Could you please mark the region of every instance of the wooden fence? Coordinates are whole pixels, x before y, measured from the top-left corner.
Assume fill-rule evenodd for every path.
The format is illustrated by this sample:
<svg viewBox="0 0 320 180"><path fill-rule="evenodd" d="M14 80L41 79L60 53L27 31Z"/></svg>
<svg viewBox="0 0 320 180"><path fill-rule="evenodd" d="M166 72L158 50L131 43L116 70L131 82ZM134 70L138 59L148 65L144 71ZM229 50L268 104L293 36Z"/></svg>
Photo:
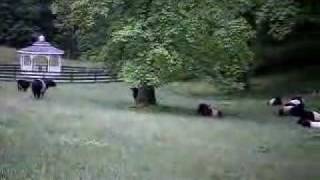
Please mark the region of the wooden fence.
<svg viewBox="0 0 320 180"><path fill-rule="evenodd" d="M76 66L62 66L62 72L50 72L28 71L24 71L20 70L20 64L0 64L0 81L6 81L8 82L15 81L18 79L22 79L31 81L34 79L45 78L52 79L59 83L101 83L120 82L116 75L112 73L106 69L100 68L92 68Z"/></svg>

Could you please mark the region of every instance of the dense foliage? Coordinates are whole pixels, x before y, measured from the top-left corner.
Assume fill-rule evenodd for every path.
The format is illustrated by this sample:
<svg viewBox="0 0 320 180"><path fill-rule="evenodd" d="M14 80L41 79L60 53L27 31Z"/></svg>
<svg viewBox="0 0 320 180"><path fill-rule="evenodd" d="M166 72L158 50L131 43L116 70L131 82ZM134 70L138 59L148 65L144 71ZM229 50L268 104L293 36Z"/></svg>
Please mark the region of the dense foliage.
<svg viewBox="0 0 320 180"><path fill-rule="evenodd" d="M0 5L0 44L4 44L19 47L29 43L36 37L41 33L45 33L49 38L53 38L54 28L53 23L54 17L52 13L50 8L51 0L45 0L41 1L33 0L1 0Z"/></svg>
<svg viewBox="0 0 320 180"><path fill-rule="evenodd" d="M299 12L298 4L296 3L292 0L284 0L280 1L274 0L269 0L264 4L263 4L260 10L257 14L257 21L258 27L263 28L264 28L266 25L268 34L272 36L275 39L279 40L283 40L293 29L297 22L297 16Z"/></svg>

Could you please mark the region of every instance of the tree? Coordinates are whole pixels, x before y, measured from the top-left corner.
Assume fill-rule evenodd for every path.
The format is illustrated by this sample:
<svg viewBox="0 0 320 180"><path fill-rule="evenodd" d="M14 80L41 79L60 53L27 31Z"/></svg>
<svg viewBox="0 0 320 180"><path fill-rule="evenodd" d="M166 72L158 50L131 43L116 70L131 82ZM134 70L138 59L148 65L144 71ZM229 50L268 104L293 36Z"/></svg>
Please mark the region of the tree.
<svg viewBox="0 0 320 180"><path fill-rule="evenodd" d="M78 25L80 29L80 39L87 39L85 44L89 46L90 42L95 42L95 49L88 47L85 52L93 57L104 61L120 72L119 76L137 90L136 104L142 106L156 103L155 94L155 88L170 82L178 80L181 74L188 74L199 77L208 76L219 82L218 84L229 89L241 89L245 87L243 80L244 75L248 70L248 65L252 59L252 52L247 44L254 33L245 19L238 15L236 8L238 3L232 3L224 1L203 0L199 1L193 0L187 2L183 1L179 2L166 0L139 0L135 1L125 0L98 0L93 2L88 0L76 0L72 3L73 23Z"/></svg>

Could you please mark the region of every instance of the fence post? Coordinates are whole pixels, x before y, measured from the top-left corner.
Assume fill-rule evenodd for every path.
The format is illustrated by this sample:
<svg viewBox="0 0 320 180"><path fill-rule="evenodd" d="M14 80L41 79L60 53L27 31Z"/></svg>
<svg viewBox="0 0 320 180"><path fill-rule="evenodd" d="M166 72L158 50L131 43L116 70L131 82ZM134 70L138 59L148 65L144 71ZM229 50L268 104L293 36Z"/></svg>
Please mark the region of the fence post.
<svg viewBox="0 0 320 180"><path fill-rule="evenodd" d="M73 71L71 71L70 78L71 76L70 80L71 78L71 82L73 82Z"/></svg>
<svg viewBox="0 0 320 180"><path fill-rule="evenodd" d="M14 66L14 79L17 80L17 66Z"/></svg>

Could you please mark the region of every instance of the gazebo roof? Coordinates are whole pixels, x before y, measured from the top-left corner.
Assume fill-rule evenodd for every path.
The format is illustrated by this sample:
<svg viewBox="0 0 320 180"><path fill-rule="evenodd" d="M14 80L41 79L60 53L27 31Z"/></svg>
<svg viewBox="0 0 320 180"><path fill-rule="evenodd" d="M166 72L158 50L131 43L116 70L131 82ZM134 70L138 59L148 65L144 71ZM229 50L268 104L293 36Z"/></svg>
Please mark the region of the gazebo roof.
<svg viewBox="0 0 320 180"><path fill-rule="evenodd" d="M64 53L64 51L54 47L48 42L45 41L45 37L43 36L39 36L38 41L37 41L30 46L19 50L16 52L24 54L39 55L63 55Z"/></svg>

